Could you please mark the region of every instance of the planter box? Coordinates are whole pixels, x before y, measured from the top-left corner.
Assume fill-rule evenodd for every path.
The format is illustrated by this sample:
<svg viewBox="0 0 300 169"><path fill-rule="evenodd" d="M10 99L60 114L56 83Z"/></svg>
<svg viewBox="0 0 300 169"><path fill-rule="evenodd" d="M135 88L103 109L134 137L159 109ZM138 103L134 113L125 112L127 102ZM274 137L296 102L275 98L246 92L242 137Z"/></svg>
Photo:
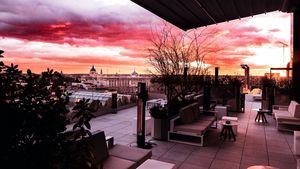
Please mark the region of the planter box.
<svg viewBox="0 0 300 169"><path fill-rule="evenodd" d="M168 134L170 121L169 117L168 119L159 119L151 118L152 122L151 136L155 139L160 140L167 140L168 138Z"/></svg>

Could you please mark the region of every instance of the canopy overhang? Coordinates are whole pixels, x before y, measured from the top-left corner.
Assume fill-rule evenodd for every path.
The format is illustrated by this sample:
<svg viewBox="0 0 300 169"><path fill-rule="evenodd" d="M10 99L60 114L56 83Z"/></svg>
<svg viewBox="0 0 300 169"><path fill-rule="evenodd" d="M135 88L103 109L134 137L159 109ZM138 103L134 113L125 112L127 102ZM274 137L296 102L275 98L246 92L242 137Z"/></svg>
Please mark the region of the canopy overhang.
<svg viewBox="0 0 300 169"><path fill-rule="evenodd" d="M180 28L184 30L220 23L233 20L265 13L274 11L291 12L297 8L300 4L299 0L132 0L132 1L160 17Z"/></svg>

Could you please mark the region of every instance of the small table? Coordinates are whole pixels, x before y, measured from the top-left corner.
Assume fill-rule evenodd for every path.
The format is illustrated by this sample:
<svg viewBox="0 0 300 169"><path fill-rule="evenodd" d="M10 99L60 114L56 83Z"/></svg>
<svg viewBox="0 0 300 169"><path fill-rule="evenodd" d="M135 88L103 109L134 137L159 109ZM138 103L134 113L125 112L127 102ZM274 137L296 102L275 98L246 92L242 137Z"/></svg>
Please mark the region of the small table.
<svg viewBox="0 0 300 169"><path fill-rule="evenodd" d="M136 168L139 169L173 169L175 168L175 164L165 162L152 159L149 159L147 160L138 167Z"/></svg>
<svg viewBox="0 0 300 169"><path fill-rule="evenodd" d="M226 140L228 137L229 141L232 137L235 142L236 140L235 134L233 130L233 126L237 126L238 124L238 123L231 121L229 122L231 123L226 123L226 121L222 121L221 124L222 122L223 127L219 137L222 140Z"/></svg>
<svg viewBox="0 0 300 169"><path fill-rule="evenodd" d="M265 118L265 113L269 113L269 110L259 109L252 109L257 111L257 114L255 118L255 122L258 121L256 122L268 123L266 117Z"/></svg>
<svg viewBox="0 0 300 169"><path fill-rule="evenodd" d="M246 169L278 169L280 168L269 166L255 165L257 166L251 166Z"/></svg>
<svg viewBox="0 0 300 169"><path fill-rule="evenodd" d="M222 120L220 124L222 125L224 121L228 121L235 122L235 124L238 124L238 117L224 116L223 115ZM238 133L237 130L238 132L238 125L233 125L232 127L235 135L239 134Z"/></svg>

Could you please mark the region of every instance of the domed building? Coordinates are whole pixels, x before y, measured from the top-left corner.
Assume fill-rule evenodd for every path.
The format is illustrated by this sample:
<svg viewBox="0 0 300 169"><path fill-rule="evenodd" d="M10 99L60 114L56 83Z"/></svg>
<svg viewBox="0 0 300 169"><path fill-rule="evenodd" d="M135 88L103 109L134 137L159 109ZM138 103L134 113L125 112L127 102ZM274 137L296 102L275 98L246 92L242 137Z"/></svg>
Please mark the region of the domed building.
<svg viewBox="0 0 300 169"><path fill-rule="evenodd" d="M134 68L134 70L131 74L131 76L138 76L138 74L135 70Z"/></svg>
<svg viewBox="0 0 300 169"><path fill-rule="evenodd" d="M94 66L94 64L90 70L90 74L97 74L97 72Z"/></svg>

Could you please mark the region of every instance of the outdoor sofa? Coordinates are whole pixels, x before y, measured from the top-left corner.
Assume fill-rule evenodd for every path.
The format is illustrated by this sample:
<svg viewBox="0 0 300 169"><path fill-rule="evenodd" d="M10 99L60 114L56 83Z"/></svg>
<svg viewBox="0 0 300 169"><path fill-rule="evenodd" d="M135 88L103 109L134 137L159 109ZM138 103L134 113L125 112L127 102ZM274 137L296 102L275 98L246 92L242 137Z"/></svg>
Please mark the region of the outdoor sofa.
<svg viewBox="0 0 300 169"><path fill-rule="evenodd" d="M103 165L103 169L134 169L136 168L146 160L151 158L152 154L151 150L147 150L121 145L117 145L119 144L114 145L111 143L109 143L113 145L109 150L108 148L105 136L104 131L96 131L90 138L90 142L92 143L93 147L93 152L96 158L96 163L101 163L101 161Z"/></svg>
<svg viewBox="0 0 300 169"><path fill-rule="evenodd" d="M296 130L300 130L300 104L295 101L291 101L289 105L290 106L277 105L273 105L272 111L275 119L276 119L277 129L280 130L287 130L291 131Z"/></svg>
<svg viewBox="0 0 300 169"><path fill-rule="evenodd" d="M216 120L216 117L215 112L210 112L210 114L209 115L202 112L199 108L199 104L198 103L194 103L180 109L179 111L179 115L174 118L170 121L170 130L168 134L168 140L170 141L188 144L199 146L204 146L204 137L206 133L207 130L213 125Z"/></svg>

